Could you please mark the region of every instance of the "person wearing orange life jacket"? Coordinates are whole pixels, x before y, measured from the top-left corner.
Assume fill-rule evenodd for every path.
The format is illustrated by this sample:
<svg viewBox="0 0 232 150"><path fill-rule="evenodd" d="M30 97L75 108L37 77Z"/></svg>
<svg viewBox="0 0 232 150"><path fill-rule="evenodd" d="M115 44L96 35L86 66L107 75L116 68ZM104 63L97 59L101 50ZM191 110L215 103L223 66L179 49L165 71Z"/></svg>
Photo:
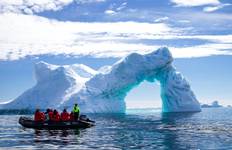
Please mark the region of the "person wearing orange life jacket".
<svg viewBox="0 0 232 150"><path fill-rule="evenodd" d="M74 121L74 115L73 110L70 114L70 121Z"/></svg>
<svg viewBox="0 0 232 150"><path fill-rule="evenodd" d="M49 112L48 111L49 120L52 120L53 116L53 110L51 108Z"/></svg>
<svg viewBox="0 0 232 150"><path fill-rule="evenodd" d="M53 112L53 114L52 121L56 121L56 122L60 121L60 116L59 112L55 109Z"/></svg>
<svg viewBox="0 0 232 150"><path fill-rule="evenodd" d="M39 109L36 109L36 111L34 115L34 120L37 121L45 121L45 115L42 111L41 113Z"/></svg>
<svg viewBox="0 0 232 150"><path fill-rule="evenodd" d="M64 121L69 121L70 119L70 115L65 108L61 114L61 120Z"/></svg>

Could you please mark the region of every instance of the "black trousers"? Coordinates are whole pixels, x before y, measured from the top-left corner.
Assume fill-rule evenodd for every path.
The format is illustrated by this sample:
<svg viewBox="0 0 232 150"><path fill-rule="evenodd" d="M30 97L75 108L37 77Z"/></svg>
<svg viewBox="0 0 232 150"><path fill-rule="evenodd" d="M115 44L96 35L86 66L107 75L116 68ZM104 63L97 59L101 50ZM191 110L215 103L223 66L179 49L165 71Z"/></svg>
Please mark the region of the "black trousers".
<svg viewBox="0 0 232 150"><path fill-rule="evenodd" d="M79 112L74 112L74 120L78 120L79 116Z"/></svg>

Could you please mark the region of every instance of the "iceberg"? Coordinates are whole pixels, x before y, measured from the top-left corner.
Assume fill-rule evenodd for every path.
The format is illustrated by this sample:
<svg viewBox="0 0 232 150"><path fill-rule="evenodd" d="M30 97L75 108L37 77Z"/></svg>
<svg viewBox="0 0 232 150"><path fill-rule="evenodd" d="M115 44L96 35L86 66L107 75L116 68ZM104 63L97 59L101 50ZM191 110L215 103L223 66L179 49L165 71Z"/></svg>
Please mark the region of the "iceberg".
<svg viewBox="0 0 232 150"><path fill-rule="evenodd" d="M143 54L133 53L120 60L111 66L102 67L99 71L94 70L88 66L76 64L77 65L72 65L60 66L48 64L44 62L39 62L35 67L35 72L37 81L36 85L11 102L0 106L3 108L34 108L38 107L42 108L47 107L64 108L71 108L74 103L78 103L82 112L89 113L124 113L126 110L125 98L128 92L136 86L137 86L144 81L153 82L160 82L161 89L162 109L163 112L190 112L201 111L200 105L191 89L189 84L185 78L178 72L176 70L172 64L173 58L168 48L164 47L150 53L142 55Z"/></svg>
<svg viewBox="0 0 232 150"><path fill-rule="evenodd" d="M202 103L201 108L217 108L222 107L224 106L220 105L218 101L214 101L210 104L203 104Z"/></svg>
<svg viewBox="0 0 232 150"><path fill-rule="evenodd" d="M24 92L24 93L14 100L5 104L1 104L0 107L2 109L26 109L45 108L49 107L56 108L58 107L74 93L80 90L86 81L96 73L96 71L92 69L87 66L81 64L67 65L64 66L52 65L42 61L35 65L35 71L36 85L30 89Z"/></svg>

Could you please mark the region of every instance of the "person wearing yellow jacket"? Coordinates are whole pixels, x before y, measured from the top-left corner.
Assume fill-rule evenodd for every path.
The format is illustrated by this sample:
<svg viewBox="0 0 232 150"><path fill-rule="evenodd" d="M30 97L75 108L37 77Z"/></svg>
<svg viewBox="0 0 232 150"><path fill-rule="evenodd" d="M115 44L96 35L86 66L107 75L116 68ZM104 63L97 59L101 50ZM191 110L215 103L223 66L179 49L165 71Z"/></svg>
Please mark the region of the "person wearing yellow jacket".
<svg viewBox="0 0 232 150"><path fill-rule="evenodd" d="M74 115L74 119L75 121L79 119L80 109L78 105L79 104L75 104L73 110Z"/></svg>

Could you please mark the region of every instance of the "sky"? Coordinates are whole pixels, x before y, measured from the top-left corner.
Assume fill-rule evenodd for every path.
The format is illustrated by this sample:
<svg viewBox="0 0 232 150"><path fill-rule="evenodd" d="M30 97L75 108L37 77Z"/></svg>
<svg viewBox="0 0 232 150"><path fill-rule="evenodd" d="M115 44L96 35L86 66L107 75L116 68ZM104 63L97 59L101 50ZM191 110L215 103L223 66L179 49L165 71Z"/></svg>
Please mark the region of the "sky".
<svg viewBox="0 0 232 150"><path fill-rule="evenodd" d="M56 64L65 64L82 63L90 66L95 69L105 65L111 65L121 58L132 52L143 54L150 52L162 46L167 46L172 53L175 59L174 64L178 70L182 72L189 81L200 102L207 103L217 100L224 104L232 104L231 83L231 78L232 72L230 68L232 64L232 2L228 0L124 0L0 0L0 101L13 99L20 95L21 93L35 84L35 80L33 76L33 64L41 60ZM142 98L147 100L147 106L155 105L160 107L159 87L158 83L154 84L144 82L128 94L126 100L131 107L136 106L143 106Z"/></svg>

